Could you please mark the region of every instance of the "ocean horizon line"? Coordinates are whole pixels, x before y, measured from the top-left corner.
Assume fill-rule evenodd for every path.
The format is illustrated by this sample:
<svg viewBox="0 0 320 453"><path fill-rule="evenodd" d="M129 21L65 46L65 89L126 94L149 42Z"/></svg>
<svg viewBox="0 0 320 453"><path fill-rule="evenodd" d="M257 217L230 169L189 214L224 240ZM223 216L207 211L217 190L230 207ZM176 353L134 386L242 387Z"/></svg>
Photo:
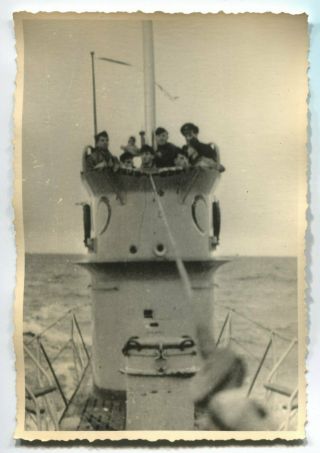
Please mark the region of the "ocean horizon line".
<svg viewBox="0 0 320 453"><path fill-rule="evenodd" d="M242 254L232 254L228 255L215 255L214 258L217 259L231 259L244 258L293 258L297 259L299 257L296 255L268 255L260 254L262 255ZM86 258L89 255L85 253L65 252L33 252L27 251L29 252L25 252L25 256L35 255L48 256L74 256Z"/></svg>

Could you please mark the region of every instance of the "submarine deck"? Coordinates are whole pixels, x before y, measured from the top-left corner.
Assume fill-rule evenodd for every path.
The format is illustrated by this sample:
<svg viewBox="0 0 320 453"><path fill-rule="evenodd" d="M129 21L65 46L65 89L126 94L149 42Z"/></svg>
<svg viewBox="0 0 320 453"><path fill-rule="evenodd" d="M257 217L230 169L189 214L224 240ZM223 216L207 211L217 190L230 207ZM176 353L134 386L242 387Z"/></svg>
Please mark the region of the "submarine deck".
<svg viewBox="0 0 320 453"><path fill-rule="evenodd" d="M160 425L163 413L157 423L157 415L159 412L159 405L163 406L164 393L170 393L170 397L165 399L165 409L171 416L171 429L178 430L182 420L185 416L185 408L176 404L182 401L178 381L172 383L168 389L167 380L162 380L163 384L159 386L159 381L156 390L140 388L141 392L129 392L126 400L124 392L109 392L105 395L99 394L93 391L93 385L90 365L87 369L77 393L62 418L60 425L60 429L66 431L122 431L127 429L129 415L126 408L133 404L137 414L143 414L144 422L147 423L152 418L153 427L147 429L166 429ZM189 420L190 429L197 429L197 417L195 412L195 417ZM134 426L135 422L134 417L128 423ZM186 391L183 387L182 392ZM183 420L184 425L187 421ZM174 418L171 414L175 414Z"/></svg>

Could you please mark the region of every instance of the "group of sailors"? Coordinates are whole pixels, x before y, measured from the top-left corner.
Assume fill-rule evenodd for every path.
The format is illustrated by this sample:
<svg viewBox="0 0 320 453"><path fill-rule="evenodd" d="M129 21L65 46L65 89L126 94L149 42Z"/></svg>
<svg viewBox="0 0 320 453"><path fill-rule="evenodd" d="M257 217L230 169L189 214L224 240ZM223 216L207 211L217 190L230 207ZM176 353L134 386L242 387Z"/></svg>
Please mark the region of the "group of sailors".
<svg viewBox="0 0 320 453"><path fill-rule="evenodd" d="M162 127L158 127L154 133L154 147L145 143L145 133L140 131L141 145L140 149L136 144L136 140L134 136L129 137L127 145L121 147L122 153L119 159L110 152L109 147L109 136L107 131L102 131L95 136L95 148L90 148L90 152L86 149L86 171L101 170L105 168L112 168L115 172L120 168L132 169L135 168L135 158L140 157L140 164L139 168L146 171L156 169L174 167L184 169L196 166L211 168L215 166L220 172L224 171L224 167L220 164L217 150L214 144L206 144L201 142L198 137L199 127L192 123L185 123L180 129L181 134L185 137L186 144L181 148L169 142L169 134L167 130Z"/></svg>

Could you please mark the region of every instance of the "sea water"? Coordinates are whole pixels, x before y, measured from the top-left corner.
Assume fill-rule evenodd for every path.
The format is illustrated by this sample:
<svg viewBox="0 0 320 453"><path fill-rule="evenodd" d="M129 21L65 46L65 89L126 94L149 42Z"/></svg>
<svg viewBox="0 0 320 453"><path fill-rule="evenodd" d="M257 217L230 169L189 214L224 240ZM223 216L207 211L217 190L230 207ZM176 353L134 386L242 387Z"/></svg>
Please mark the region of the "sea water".
<svg viewBox="0 0 320 453"><path fill-rule="evenodd" d="M297 333L298 328L297 301L297 258L277 257L234 257L218 269L214 277L215 292L213 330L217 339L229 309L235 310L232 316L232 322L221 338L222 346L232 338L231 344L243 357L247 367L247 386L249 387L260 360L270 340L271 330L280 336L274 335L272 346L269 350L266 361L254 387L256 394L261 396L264 389L263 385L272 369ZM91 318L90 275L85 269L75 263L82 257L71 255L27 254L25 262L24 313L24 331L28 340L52 324L57 319L63 316L63 320L45 334L45 345L50 354L63 341L67 341L70 336L70 324L64 315L70 308L74 308L84 340L90 351L91 341ZM277 374L277 378L282 383L293 388L297 383L298 370L297 359L297 348L293 348ZM72 380L68 374L72 367L67 358L58 369L66 389L71 388Z"/></svg>

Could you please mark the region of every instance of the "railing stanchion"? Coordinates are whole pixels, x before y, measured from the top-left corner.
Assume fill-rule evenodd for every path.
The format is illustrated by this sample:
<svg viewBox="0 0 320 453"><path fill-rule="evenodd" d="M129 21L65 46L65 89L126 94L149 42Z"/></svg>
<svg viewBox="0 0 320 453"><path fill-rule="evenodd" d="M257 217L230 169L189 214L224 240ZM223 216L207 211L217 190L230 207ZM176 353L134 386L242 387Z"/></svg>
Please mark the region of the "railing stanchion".
<svg viewBox="0 0 320 453"><path fill-rule="evenodd" d="M55 372L52 366L51 362L43 345L39 339L40 348L48 365L54 380L65 405L66 407L68 404L68 403L63 391L61 385Z"/></svg>
<svg viewBox="0 0 320 453"><path fill-rule="evenodd" d="M272 367L274 367L276 363L277 359L276 347L275 340L276 337L274 332L272 331L271 335L272 337Z"/></svg>
<svg viewBox="0 0 320 453"><path fill-rule="evenodd" d="M247 394L248 398L249 397L251 393L257 379L260 373L262 367L264 363L270 348L272 344L272 336L270 336L270 338L268 342L262 357L255 373L249 388Z"/></svg>
<svg viewBox="0 0 320 453"><path fill-rule="evenodd" d="M297 342L297 340L296 338L292 340L288 347L279 359L269 374L267 378L267 382L269 382L269 384L277 372L280 366L286 358Z"/></svg>
<svg viewBox="0 0 320 453"><path fill-rule="evenodd" d="M89 362L90 358L89 353L86 346L81 332L80 327L77 320L76 316L73 313L73 317L76 328L80 337L83 348L85 352L86 356Z"/></svg>
<svg viewBox="0 0 320 453"><path fill-rule="evenodd" d="M227 346L230 346L232 339L232 321L233 315L231 311L230 314L228 324L228 341Z"/></svg>
<svg viewBox="0 0 320 453"><path fill-rule="evenodd" d="M216 342L216 346L218 346L221 340L224 333L226 327L229 321L230 316L230 312L229 311L225 319L222 327L219 334L218 338Z"/></svg>

